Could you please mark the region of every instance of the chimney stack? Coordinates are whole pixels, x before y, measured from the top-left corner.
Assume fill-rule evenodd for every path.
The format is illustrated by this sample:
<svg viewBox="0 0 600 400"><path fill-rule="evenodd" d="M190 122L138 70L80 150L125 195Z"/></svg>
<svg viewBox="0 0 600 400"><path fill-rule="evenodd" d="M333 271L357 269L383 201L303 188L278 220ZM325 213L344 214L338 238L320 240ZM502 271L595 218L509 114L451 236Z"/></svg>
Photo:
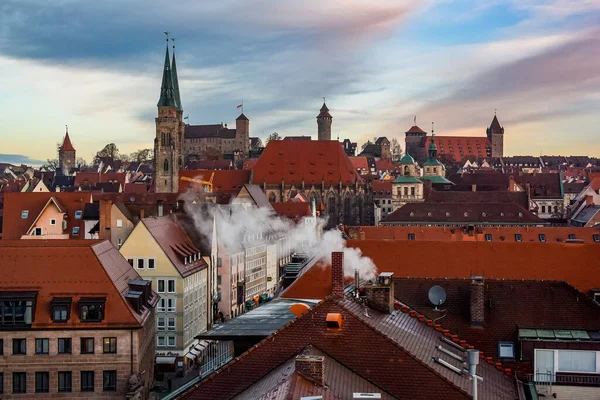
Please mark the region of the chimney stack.
<svg viewBox="0 0 600 400"><path fill-rule="evenodd" d="M471 327L478 328L482 328L484 324L484 319L485 311L484 307L485 303L484 280L483 276L473 276L471 279L471 288L470 307L471 323Z"/></svg>
<svg viewBox="0 0 600 400"><path fill-rule="evenodd" d="M325 382L325 376L324 378L325 371L324 358L323 356L309 355L298 355L295 359L295 371L303 377L308 380L320 386L324 386Z"/></svg>
<svg viewBox="0 0 600 400"><path fill-rule="evenodd" d="M343 262L344 256L343 252L332 252L332 287L331 292L334 296L339 297L344 297L344 269Z"/></svg>
<svg viewBox="0 0 600 400"><path fill-rule="evenodd" d="M141 207L139 211L139 217L140 219L144 219L145 217L145 211L143 207Z"/></svg>
<svg viewBox="0 0 600 400"><path fill-rule="evenodd" d="M162 200L158 200L157 203L157 213L158 217L162 217L163 215L163 204Z"/></svg>
<svg viewBox="0 0 600 400"><path fill-rule="evenodd" d="M112 201L103 199L99 201L99 239L106 239L111 240L111 231L110 233L111 225L111 213Z"/></svg>
<svg viewBox="0 0 600 400"><path fill-rule="evenodd" d="M393 273L389 272L382 272L377 278L376 283L372 283L365 286L365 294L367 298L367 305L373 308L386 313L391 313L394 308L394 291L393 278L392 280Z"/></svg>

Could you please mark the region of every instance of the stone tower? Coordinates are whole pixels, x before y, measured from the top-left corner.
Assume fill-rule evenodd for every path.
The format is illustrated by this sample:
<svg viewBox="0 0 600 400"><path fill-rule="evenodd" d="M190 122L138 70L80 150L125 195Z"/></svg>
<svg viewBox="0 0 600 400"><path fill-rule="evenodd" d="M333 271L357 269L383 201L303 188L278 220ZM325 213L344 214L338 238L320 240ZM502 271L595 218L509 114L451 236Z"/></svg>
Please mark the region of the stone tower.
<svg viewBox="0 0 600 400"><path fill-rule="evenodd" d="M411 154L416 160L423 161L427 158L427 154L425 146L425 142L427 133L420 128L416 124L409 129L409 130L405 132L405 152Z"/></svg>
<svg viewBox="0 0 600 400"><path fill-rule="evenodd" d="M249 135L249 119L242 113L236 118L236 139L238 142L238 146L239 150L243 152L243 157L248 159L250 138Z"/></svg>
<svg viewBox="0 0 600 400"><path fill-rule="evenodd" d="M504 128L500 125L496 115L495 115L489 128L486 129L486 134L490 143L492 149L491 154L492 157L503 157L503 142Z"/></svg>
<svg viewBox="0 0 600 400"><path fill-rule="evenodd" d="M160 96L157 106L158 110L158 116L155 120L156 126L156 136L154 140L154 167L155 171L154 190L158 193L171 193L178 192L179 176L179 171L183 164L183 155L184 125L182 119L183 112L179 95L175 56L173 53L172 65L169 59L168 42L167 43Z"/></svg>
<svg viewBox="0 0 600 400"><path fill-rule="evenodd" d="M59 148L58 153L58 166L56 172L57 175L69 175L71 171L75 166L76 162L76 151L71 143L67 128L65 137L62 144Z"/></svg>
<svg viewBox="0 0 600 400"><path fill-rule="evenodd" d="M328 108L324 102L319 114L316 118L317 118L318 132L318 140L331 140L331 133L332 117L329 112Z"/></svg>

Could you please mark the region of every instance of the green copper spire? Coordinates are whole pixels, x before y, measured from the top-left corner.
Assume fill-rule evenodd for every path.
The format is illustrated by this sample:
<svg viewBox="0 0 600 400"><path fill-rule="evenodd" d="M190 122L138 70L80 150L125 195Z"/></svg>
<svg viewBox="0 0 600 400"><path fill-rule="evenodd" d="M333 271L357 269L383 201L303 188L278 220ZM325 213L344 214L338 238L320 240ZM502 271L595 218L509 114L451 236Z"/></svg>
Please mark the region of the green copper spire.
<svg viewBox="0 0 600 400"><path fill-rule="evenodd" d="M180 98L180 94L179 89L177 72L175 55L175 51L174 38L172 38L173 44L173 54L171 66L172 78L173 87L174 91L174 97L176 106L178 110L182 110L182 106Z"/></svg>
<svg viewBox="0 0 600 400"><path fill-rule="evenodd" d="M175 101L171 70L168 47L168 40L167 45L165 59L162 82L160 98L158 102L157 106L176 106L176 101Z"/></svg>

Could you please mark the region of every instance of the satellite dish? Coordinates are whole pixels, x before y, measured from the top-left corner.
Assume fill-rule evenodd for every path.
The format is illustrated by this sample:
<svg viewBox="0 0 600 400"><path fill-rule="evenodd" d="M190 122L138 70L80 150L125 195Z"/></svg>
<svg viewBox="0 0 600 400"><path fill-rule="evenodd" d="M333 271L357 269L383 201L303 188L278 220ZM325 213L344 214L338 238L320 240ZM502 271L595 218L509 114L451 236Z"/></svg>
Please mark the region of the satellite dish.
<svg viewBox="0 0 600 400"><path fill-rule="evenodd" d="M430 301L435 307L434 309L437 310L437 307L443 304L446 300L446 292L441 286L437 285L430 288L428 293L428 297Z"/></svg>

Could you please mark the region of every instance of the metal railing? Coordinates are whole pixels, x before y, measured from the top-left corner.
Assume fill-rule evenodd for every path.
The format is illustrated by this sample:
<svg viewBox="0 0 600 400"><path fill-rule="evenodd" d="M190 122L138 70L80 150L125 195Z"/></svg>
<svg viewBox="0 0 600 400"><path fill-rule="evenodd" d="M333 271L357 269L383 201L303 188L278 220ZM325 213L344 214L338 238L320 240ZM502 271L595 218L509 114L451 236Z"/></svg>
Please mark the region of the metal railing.
<svg viewBox="0 0 600 400"><path fill-rule="evenodd" d="M585 386L600 386L600 375L574 374L538 373L527 375L528 380L540 385L562 385Z"/></svg>
<svg viewBox="0 0 600 400"><path fill-rule="evenodd" d="M205 377L229 362L233 359L233 342L229 341L221 341L217 342L213 342L206 348L204 356L204 363L200 366L200 370L199 374L200 378Z"/></svg>

